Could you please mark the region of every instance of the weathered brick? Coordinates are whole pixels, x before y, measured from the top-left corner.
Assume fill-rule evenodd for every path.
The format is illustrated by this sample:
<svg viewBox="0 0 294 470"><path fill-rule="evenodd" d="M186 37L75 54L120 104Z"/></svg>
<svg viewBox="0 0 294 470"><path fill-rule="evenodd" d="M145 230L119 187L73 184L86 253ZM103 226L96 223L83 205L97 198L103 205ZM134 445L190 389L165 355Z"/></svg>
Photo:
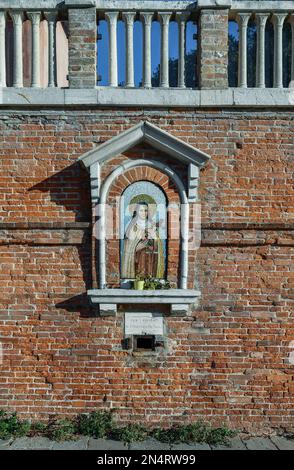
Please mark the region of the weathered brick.
<svg viewBox="0 0 294 470"><path fill-rule="evenodd" d="M68 12L69 34L69 83L71 88L95 88L96 84L97 43L96 33L97 27L96 12L96 8L88 8L86 9L69 9Z"/></svg>
<svg viewBox="0 0 294 470"><path fill-rule="evenodd" d="M293 180L290 172L293 154L293 115L286 110L262 111L203 110L191 111L184 110L112 109L53 111L3 111L1 115L0 232L0 332L3 351L0 380L0 406L18 411L24 417L45 419L54 414L72 416L79 412L115 407L118 422L146 422L149 426L182 423L200 418L219 424L226 423L239 429L265 431L281 428L293 431L293 314ZM196 274L190 269L190 284L193 285L195 275L202 292L201 303L190 318L166 317L169 348L164 356L156 358L155 364L131 359L121 346L123 335L123 311L113 318L101 318L88 302L86 292L92 285L91 201L89 176L77 162L77 158L90 149L142 120L142 114L156 125L211 155L211 162L201 171L202 241L200 249L189 257L191 263L195 262ZM177 200L177 195L166 176L157 171L137 169L120 178L113 189L119 193L132 181L148 177L167 190L169 199ZM149 157L171 163L164 155L145 144L118 156L102 168L102 179L127 158ZM170 242L172 271L177 267L177 240ZM116 244L110 253L114 274L118 273ZM184 174L179 165L174 167L180 176Z"/></svg>
<svg viewBox="0 0 294 470"><path fill-rule="evenodd" d="M198 68L199 84L200 88L207 89L211 88L224 89L228 87L228 10L224 9L216 11L201 9L199 19L199 31L198 36L199 40L198 51Z"/></svg>

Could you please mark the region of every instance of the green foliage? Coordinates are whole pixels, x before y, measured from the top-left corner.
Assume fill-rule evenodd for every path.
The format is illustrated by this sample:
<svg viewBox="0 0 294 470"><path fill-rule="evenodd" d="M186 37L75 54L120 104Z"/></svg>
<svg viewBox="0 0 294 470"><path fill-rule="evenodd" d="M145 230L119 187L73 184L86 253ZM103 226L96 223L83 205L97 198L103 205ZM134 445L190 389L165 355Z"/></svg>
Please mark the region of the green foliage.
<svg viewBox="0 0 294 470"><path fill-rule="evenodd" d="M143 441L148 436L148 432L146 428L142 425L138 424L129 424L128 426L120 428L113 428L111 432L111 437L117 440L124 441L122 442L127 443L137 441Z"/></svg>
<svg viewBox="0 0 294 470"><path fill-rule="evenodd" d="M30 430L31 426L28 421L22 421L17 418L16 413L10 413L0 410L0 439L7 439L11 437L20 437L26 435Z"/></svg>
<svg viewBox="0 0 294 470"><path fill-rule="evenodd" d="M110 412L106 411L99 411L97 412L93 412L89 414L83 414L78 416L77 425L77 429L78 433L96 438L102 438L106 437L112 428L112 417Z"/></svg>
<svg viewBox="0 0 294 470"><path fill-rule="evenodd" d="M198 86L198 78L196 72L197 68L196 61L197 60L196 55L196 50L194 49L189 52L186 56L185 69L185 82L187 88L194 88ZM169 58L169 82L171 87L177 87L178 79L178 58ZM158 87L160 83L160 65L154 70L152 77L152 87Z"/></svg>
<svg viewBox="0 0 294 470"><path fill-rule="evenodd" d="M206 443L214 445L228 445L228 439L234 436L236 433L230 430L225 427L219 428L212 428L208 425L200 421L199 422L191 424L184 426L179 426L168 429L156 429L152 432L152 436L162 442L173 443L191 443L195 442L200 443Z"/></svg>
<svg viewBox="0 0 294 470"><path fill-rule="evenodd" d="M32 435L36 435L41 434L41 435L45 434L47 429L47 425L45 423L41 422L35 422L31 424L30 434Z"/></svg>
<svg viewBox="0 0 294 470"><path fill-rule="evenodd" d="M139 281L144 281L144 290L155 290L159 289L160 290L173 288L174 286L170 281L163 279L159 279L155 278L150 275L149 276L145 276L140 274L138 274L134 282L134 289L138 289L136 283Z"/></svg>
<svg viewBox="0 0 294 470"><path fill-rule="evenodd" d="M229 439L237 435L236 431L233 431L225 427L219 427L221 428L217 428L211 429L211 430L208 437L207 442L208 443L212 445L228 445L229 443Z"/></svg>
<svg viewBox="0 0 294 470"><path fill-rule="evenodd" d="M171 283L167 280L161 279L157 279L153 277L149 276L145 278L144 287L144 289L151 290L155 290L160 289L158 290L165 289L170 289L171 287Z"/></svg>
<svg viewBox="0 0 294 470"><path fill-rule="evenodd" d="M66 419L56 419L49 421L48 425L38 422L31 424L27 421L22 421L17 418L16 413L10 413L0 410L0 439L7 439L11 437L17 437L40 434L48 436L50 439L58 441L71 440L76 438L78 434L89 436L96 438L113 438L127 443L135 441L143 441L147 436L151 436L162 442L173 443L207 443L213 445L227 445L230 438L236 435L237 433L225 427L212 428L211 426L201 421L183 426L177 426L167 429L163 429L147 430L142 424L129 424L124 427L118 427L113 424L111 411L99 411L80 415L74 420Z"/></svg>
<svg viewBox="0 0 294 470"><path fill-rule="evenodd" d="M48 437L52 440L60 441L71 440L75 438L74 434L76 433L76 427L75 423L71 420L65 418L65 419L56 420L49 422L46 433Z"/></svg>
<svg viewBox="0 0 294 470"><path fill-rule="evenodd" d="M238 85L238 41L233 34L229 34L228 43L228 55L229 59L228 64L228 78L229 86L232 87L237 87Z"/></svg>

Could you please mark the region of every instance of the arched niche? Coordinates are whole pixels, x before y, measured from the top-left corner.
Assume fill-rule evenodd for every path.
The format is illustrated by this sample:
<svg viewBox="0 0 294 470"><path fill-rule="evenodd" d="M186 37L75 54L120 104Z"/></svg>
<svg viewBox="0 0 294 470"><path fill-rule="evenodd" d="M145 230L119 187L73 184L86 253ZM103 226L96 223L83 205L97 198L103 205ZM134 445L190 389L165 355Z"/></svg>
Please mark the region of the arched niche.
<svg viewBox="0 0 294 470"><path fill-rule="evenodd" d="M80 161L90 172L93 210L98 249L98 287L87 292L93 304L98 304L102 315L115 315L118 304L137 304L141 303L152 304L169 304L171 314L187 314L189 305L197 302L200 292L194 288L188 289L187 285L189 266L188 238L191 208L192 204L198 202L199 169L207 162L210 157L204 153L148 122L140 122L140 123L106 142L97 148L80 157ZM118 178L125 175L128 171L146 167L159 170L170 178L177 190L181 206L180 221L180 255L178 288L165 290L142 291L126 288L117 288L109 289L106 280L107 269L106 250L106 228L107 218L105 209L112 186L117 184ZM160 152L164 159L143 157L122 159L121 156L130 149L144 142ZM113 159L116 163L110 172L101 178L101 169L105 163ZM180 164L184 169L185 176L179 174L175 167Z"/></svg>

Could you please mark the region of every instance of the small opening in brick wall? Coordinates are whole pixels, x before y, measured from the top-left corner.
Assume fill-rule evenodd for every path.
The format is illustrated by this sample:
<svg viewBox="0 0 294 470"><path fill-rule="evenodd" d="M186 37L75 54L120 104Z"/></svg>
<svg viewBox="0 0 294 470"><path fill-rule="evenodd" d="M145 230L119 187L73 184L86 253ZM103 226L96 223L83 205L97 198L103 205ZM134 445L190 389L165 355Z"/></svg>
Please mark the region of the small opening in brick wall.
<svg viewBox="0 0 294 470"><path fill-rule="evenodd" d="M134 339L134 350L141 351L145 351L150 350L154 351L155 349L155 339L154 335L145 335L143 336L135 336Z"/></svg>

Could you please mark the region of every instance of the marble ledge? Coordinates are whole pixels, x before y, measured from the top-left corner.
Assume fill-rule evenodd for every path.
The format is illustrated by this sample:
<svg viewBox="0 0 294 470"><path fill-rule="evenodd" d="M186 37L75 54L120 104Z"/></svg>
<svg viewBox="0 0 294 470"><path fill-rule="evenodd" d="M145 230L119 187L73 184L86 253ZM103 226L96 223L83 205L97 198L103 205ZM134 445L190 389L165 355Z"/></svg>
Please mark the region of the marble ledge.
<svg viewBox="0 0 294 470"><path fill-rule="evenodd" d="M189 313L191 305L196 305L197 304L201 294L199 290L189 289L146 290L122 289L104 289L96 289L88 290L87 294L92 304L98 306L99 306L100 316L115 316L117 312L117 305L131 304L161 304L170 305L170 314L177 316L187 316Z"/></svg>
<svg viewBox="0 0 294 470"><path fill-rule="evenodd" d="M294 107L294 88L280 89L276 88L255 89L236 88L220 89L204 89L200 90L172 88L167 89L159 88L144 89L140 88L126 88L98 87L94 89L72 89L50 88L41 89L25 88L8 88L0 88L0 107L7 109L16 107L27 108L43 108L58 107L65 108L73 106L92 107L106 106L115 107L164 107L173 108L180 107L185 108L218 107L240 107L244 108L261 107Z"/></svg>

